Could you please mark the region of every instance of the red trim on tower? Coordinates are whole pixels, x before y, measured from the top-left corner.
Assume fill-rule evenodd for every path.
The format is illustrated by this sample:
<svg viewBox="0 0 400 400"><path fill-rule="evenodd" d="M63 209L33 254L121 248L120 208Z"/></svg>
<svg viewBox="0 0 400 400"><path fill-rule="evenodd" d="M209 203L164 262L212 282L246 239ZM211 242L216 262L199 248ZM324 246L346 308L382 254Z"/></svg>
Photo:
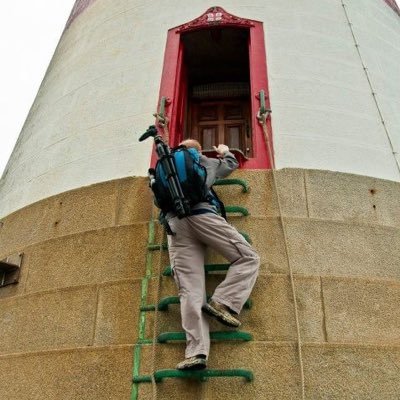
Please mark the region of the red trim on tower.
<svg viewBox="0 0 400 400"><path fill-rule="evenodd" d="M90 5L97 0L76 0L75 4L67 21L65 29L66 29L70 26L77 16L78 16Z"/></svg>
<svg viewBox="0 0 400 400"><path fill-rule="evenodd" d="M389 6L390 7L400 16L400 9L395 0L384 0Z"/></svg>
<svg viewBox="0 0 400 400"><path fill-rule="evenodd" d="M175 28L177 33L182 33L195 30L202 29L205 27L217 26L240 27L249 27L254 26L254 21L253 21L235 16L227 12L221 7L211 7L203 14L199 17L187 23Z"/></svg>
<svg viewBox="0 0 400 400"><path fill-rule="evenodd" d="M164 56L164 62L160 87L159 101L156 109L159 110L161 99L164 95L168 100L165 110L169 121L168 127L171 134L169 145L171 145L175 142L179 143L179 139L177 140L175 132L176 132L177 118L176 119L178 100L177 102L180 92L180 75L183 53L183 47L180 41L180 36L176 34L176 28L169 31L167 37L166 50ZM157 155L154 146L151 159L151 166L154 167L157 160ZM159 130L160 136L163 132Z"/></svg>
<svg viewBox="0 0 400 400"><path fill-rule="evenodd" d="M263 27L261 22L255 22L254 27L250 29L249 54L250 78L250 87L252 120L253 138L253 148L254 156L244 163L242 168L247 169L270 169L274 163L274 160L270 160L270 154L273 158L273 144L271 118L267 119L268 140L271 146L271 152L268 151L262 127L258 121L257 117L257 113L260 107L260 102L258 94L263 89L266 97L266 108L270 109L270 105L266 59L266 54L264 42L264 36Z"/></svg>
<svg viewBox="0 0 400 400"><path fill-rule="evenodd" d="M264 42L264 34L262 22L245 19L231 15L219 7L212 7L201 16L183 25L170 29L168 33L160 88L159 103L162 97L167 97L170 101L166 109L166 113L169 119L170 145L175 147L182 138L184 110L186 101L187 83L185 72L183 56L183 46L181 40L181 33L195 30L206 29L215 26L227 26L242 29L248 29L250 34L249 47L250 80L253 146L253 157L243 162L242 169L268 169L274 164L269 155L274 153L271 147L271 152L267 151L263 130L257 119L257 113L260 107L258 95L262 89L266 95L266 107L270 108L267 76L266 57ZM267 118L269 141L272 147L272 134L271 119ZM155 164L156 156L153 151L152 164Z"/></svg>

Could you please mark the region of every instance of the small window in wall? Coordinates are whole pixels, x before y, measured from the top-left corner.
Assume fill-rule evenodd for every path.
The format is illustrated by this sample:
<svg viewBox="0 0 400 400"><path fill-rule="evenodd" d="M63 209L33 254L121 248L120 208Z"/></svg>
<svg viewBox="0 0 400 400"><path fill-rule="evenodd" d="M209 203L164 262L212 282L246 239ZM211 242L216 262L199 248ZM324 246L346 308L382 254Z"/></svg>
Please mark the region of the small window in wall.
<svg viewBox="0 0 400 400"><path fill-rule="evenodd" d="M20 274L20 269L22 261L23 253L7 257L6 259L0 260L0 288L4 287L9 285L18 283Z"/></svg>
<svg viewBox="0 0 400 400"><path fill-rule="evenodd" d="M250 110L249 52L248 50L249 34L248 29L226 28L215 27L186 33L182 37L187 83L187 109L184 133L186 137L191 137L198 140L202 145L204 152L210 151L221 142L226 144L245 158L252 157L251 121Z"/></svg>

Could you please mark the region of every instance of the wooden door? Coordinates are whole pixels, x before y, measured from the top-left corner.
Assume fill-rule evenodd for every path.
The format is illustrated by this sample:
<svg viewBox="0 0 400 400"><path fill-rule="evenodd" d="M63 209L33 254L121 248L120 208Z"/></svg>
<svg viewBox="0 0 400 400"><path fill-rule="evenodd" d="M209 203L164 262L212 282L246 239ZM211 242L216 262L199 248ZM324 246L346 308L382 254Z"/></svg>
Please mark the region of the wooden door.
<svg viewBox="0 0 400 400"><path fill-rule="evenodd" d="M248 105L248 101L242 100L220 100L218 101L209 101L193 102L190 106L190 120L188 126L188 136L199 141L205 151L212 150L214 145L217 146L221 143L228 145L230 148L241 152L246 158L250 156L251 151L251 147Z"/></svg>

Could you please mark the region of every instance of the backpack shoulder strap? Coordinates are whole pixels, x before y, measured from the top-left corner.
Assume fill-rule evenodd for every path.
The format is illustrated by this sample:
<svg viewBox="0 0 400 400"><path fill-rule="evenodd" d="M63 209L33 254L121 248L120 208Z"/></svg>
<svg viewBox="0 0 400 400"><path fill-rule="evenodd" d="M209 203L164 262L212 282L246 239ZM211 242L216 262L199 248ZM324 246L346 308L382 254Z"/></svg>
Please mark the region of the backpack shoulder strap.
<svg viewBox="0 0 400 400"><path fill-rule="evenodd" d="M220 212L221 212L221 216L227 221L226 211L225 208L224 203L220 200L218 196L214 190L212 186L210 189L210 191L212 195L218 203Z"/></svg>

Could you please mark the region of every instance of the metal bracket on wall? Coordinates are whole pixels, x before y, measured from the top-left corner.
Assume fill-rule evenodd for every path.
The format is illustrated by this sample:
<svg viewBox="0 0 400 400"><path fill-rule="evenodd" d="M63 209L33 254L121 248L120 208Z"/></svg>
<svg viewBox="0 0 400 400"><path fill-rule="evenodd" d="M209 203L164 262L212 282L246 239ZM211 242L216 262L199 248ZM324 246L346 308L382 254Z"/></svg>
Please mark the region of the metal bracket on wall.
<svg viewBox="0 0 400 400"><path fill-rule="evenodd" d="M4 287L9 285L18 283L20 274L20 270L22 262L23 257L23 253L19 253L8 256L7 258L0 260L0 288Z"/></svg>

